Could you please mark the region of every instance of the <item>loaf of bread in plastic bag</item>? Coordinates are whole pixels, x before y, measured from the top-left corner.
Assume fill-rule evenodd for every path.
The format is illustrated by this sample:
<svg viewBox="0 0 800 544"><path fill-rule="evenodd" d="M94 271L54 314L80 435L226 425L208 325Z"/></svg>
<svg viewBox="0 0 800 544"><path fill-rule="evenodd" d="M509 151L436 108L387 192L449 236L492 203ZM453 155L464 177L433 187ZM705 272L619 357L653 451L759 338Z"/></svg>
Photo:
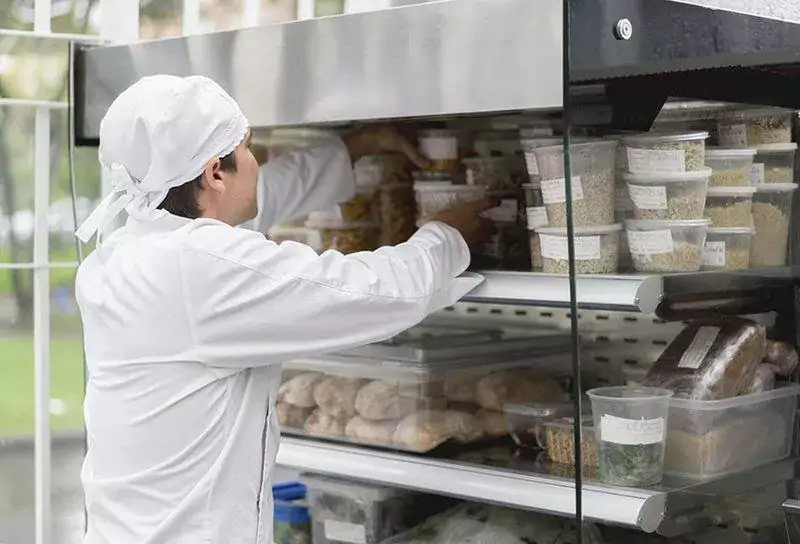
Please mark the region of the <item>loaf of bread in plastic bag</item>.
<svg viewBox="0 0 800 544"><path fill-rule="evenodd" d="M668 389L674 392L675 397L699 400L713 400L735 396L746 391L753 382L753 378L765 354L766 332L764 327L750 320L739 317L691 321L661 355L645 379L643 385Z"/></svg>

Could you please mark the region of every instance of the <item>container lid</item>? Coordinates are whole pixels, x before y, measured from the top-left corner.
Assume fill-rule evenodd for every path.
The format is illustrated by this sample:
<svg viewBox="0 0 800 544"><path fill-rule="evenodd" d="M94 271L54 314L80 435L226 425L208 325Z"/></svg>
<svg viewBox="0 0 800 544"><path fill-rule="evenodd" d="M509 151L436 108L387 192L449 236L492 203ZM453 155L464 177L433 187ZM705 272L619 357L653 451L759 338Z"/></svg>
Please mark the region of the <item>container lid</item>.
<svg viewBox="0 0 800 544"><path fill-rule="evenodd" d="M602 149L608 148L614 150L617 146L618 142L615 140L575 138L569 146L574 149L580 149L596 147ZM561 152L563 149L563 145L559 145L541 146L536 149L537 152L550 153Z"/></svg>
<svg viewBox="0 0 800 544"><path fill-rule="evenodd" d="M645 174L640 174L626 173L622 175L624 180L635 185L658 185L671 182L700 181L709 179L712 174L712 169L705 167L696 171L676 172L672 172Z"/></svg>
<svg viewBox="0 0 800 544"><path fill-rule="evenodd" d="M461 161L465 166L469 167L475 165L487 164L494 165L504 165L508 163L508 158L501 156L491 156L489 157L471 157L465 158Z"/></svg>
<svg viewBox="0 0 800 544"><path fill-rule="evenodd" d="M526 189L537 190L541 189L541 183L524 183L520 185L523 189Z"/></svg>
<svg viewBox="0 0 800 544"><path fill-rule="evenodd" d="M457 138L458 134L458 131L453 129L420 129L418 132L418 138Z"/></svg>
<svg viewBox="0 0 800 544"><path fill-rule="evenodd" d="M713 235L742 234L755 234L755 227L709 227L706 234Z"/></svg>
<svg viewBox="0 0 800 544"><path fill-rule="evenodd" d="M310 524L310 516L308 507L303 504L298 504L276 500L274 504L274 511L273 513L274 521L280 523L286 523L295 525Z"/></svg>
<svg viewBox="0 0 800 544"><path fill-rule="evenodd" d="M709 137L709 133L704 131L699 132L693 132L669 134L661 133L646 133L623 137L623 143L646 143L669 142L681 141L704 140Z"/></svg>
<svg viewBox="0 0 800 544"><path fill-rule="evenodd" d="M306 497L307 490L305 485L297 481L291 481L273 485L272 488L273 497L277 500L289 501L301 499Z"/></svg>
<svg viewBox="0 0 800 544"><path fill-rule="evenodd" d="M503 409L504 413L512 414L534 418L547 419L553 419L568 416L574 411L574 404L567 401L565 402L535 403L523 404L504 404Z"/></svg>
<svg viewBox="0 0 800 544"><path fill-rule="evenodd" d="M546 125L541 125L543 126L524 127L519 130L519 137L524 140L545 137L553 135L553 127Z"/></svg>
<svg viewBox="0 0 800 544"><path fill-rule="evenodd" d="M782 143L766 144L755 146L756 154L772 154L787 153L792 152L797 150L798 144L793 142L788 143Z"/></svg>
<svg viewBox="0 0 800 544"><path fill-rule="evenodd" d="M478 195L481 195L485 193L485 187L481 185L458 185L435 182L415 182L413 185L415 191L422 192L441 192L464 193L474 193Z"/></svg>
<svg viewBox="0 0 800 544"><path fill-rule="evenodd" d="M674 392L668 389L652 387L626 386L610 386L591 389L586 394L591 398L593 402L600 401L606 401L623 404L638 404L652 400L670 398L674 395Z"/></svg>
<svg viewBox="0 0 800 544"><path fill-rule="evenodd" d="M756 187L708 187L707 196L716 197L745 197L752 196L756 191Z"/></svg>
<svg viewBox="0 0 800 544"><path fill-rule="evenodd" d="M563 138L559 137L546 137L544 138L536 138L522 139L521 142L522 146L529 149L532 148L553 146L563 142Z"/></svg>
<svg viewBox="0 0 800 544"><path fill-rule="evenodd" d="M742 158L756 155L757 151L755 148L719 148L714 147L710 148L706 148L705 153L706 158L714 158L718 159L731 158Z"/></svg>
<svg viewBox="0 0 800 544"><path fill-rule="evenodd" d="M621 231L624 225L620 224L616 224L601 226L574 227L574 234L578 236L585 235L595 235L608 234ZM540 227L535 229L535 231L541 234L567 236L567 231L566 227Z"/></svg>
<svg viewBox="0 0 800 544"><path fill-rule="evenodd" d="M565 429L573 429L575 421L573 417L562 417L557 419L541 421L541 424L546 427ZM586 414L581 417L582 430L585 432L594 430L594 421L592 415Z"/></svg>
<svg viewBox="0 0 800 544"><path fill-rule="evenodd" d="M760 107L758 108L752 108L738 109L722 112L717 116L718 120L724 121L731 120L748 119L767 116L791 115L792 110L775 107Z"/></svg>
<svg viewBox="0 0 800 544"><path fill-rule="evenodd" d="M313 229L341 229L345 230L350 229L375 229L380 227L379 223L367 222L356 222L350 223L338 218L327 215L315 215L313 211L309 216L305 224L306 227Z"/></svg>
<svg viewBox="0 0 800 544"><path fill-rule="evenodd" d="M792 183L762 183L754 186L756 189L757 193L782 192L792 192L798 188L798 184Z"/></svg>
<svg viewBox="0 0 800 544"><path fill-rule="evenodd" d="M760 410L769 405L763 403L778 399L796 396L800 394L800 385L791 383L776 384L774 389L761 392L715 400L702 400L688 399L677 397L671 399L670 406L672 410L676 409L705 412L706 411L723 413L722 411L738 407L749 406Z"/></svg>
<svg viewBox="0 0 800 544"><path fill-rule="evenodd" d="M451 173L441 172L415 171L411 175L415 181L426 182L453 183L455 176Z"/></svg>
<svg viewBox="0 0 800 544"><path fill-rule="evenodd" d="M678 227L708 227L712 221L708 219L682 220L636 220L633 219L624 221L626 229L635 230L653 230L666 229Z"/></svg>

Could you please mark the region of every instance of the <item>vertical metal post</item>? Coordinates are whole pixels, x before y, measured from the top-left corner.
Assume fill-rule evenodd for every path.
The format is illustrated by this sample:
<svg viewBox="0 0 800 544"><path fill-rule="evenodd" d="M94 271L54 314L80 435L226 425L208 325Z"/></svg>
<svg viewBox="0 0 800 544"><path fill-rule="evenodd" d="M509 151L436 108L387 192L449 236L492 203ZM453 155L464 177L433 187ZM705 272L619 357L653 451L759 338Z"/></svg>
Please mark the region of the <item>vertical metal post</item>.
<svg viewBox="0 0 800 544"><path fill-rule="evenodd" d="M50 305L49 236L48 213L50 202L50 109L43 107L36 108L34 141L35 157L34 194L34 216L35 220L34 241L34 347L35 365L34 369L35 435L35 496L36 544L51 544L51 444L50 421Z"/></svg>
<svg viewBox="0 0 800 544"><path fill-rule="evenodd" d="M258 26L260 22L260 16L261 0L244 0L244 7L242 25L244 27L249 27Z"/></svg>
<svg viewBox="0 0 800 544"><path fill-rule="evenodd" d="M182 25L182 31L183 35L191 35L199 33L200 29L200 0L183 0Z"/></svg>

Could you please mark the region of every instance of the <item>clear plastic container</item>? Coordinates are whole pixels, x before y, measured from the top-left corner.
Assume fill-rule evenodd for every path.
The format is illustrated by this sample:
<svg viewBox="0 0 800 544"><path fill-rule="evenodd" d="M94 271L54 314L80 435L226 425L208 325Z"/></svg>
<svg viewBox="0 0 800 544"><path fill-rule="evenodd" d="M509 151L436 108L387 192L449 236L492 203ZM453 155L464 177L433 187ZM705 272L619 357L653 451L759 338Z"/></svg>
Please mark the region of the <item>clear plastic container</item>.
<svg viewBox="0 0 800 544"><path fill-rule="evenodd" d="M514 221L494 221L494 231L489 240L483 247L480 255L473 256L472 266L488 269L497 269L509 271L528 271L531 262L530 243L527 229L522 222Z"/></svg>
<svg viewBox="0 0 800 544"><path fill-rule="evenodd" d="M412 174L412 178L414 182L430 183L435 182L451 184L457 184L461 181L456 174L445 172L414 171Z"/></svg>
<svg viewBox="0 0 800 544"><path fill-rule="evenodd" d="M331 217L316 216L312 213L306 223L307 227L316 231L318 238L313 246L318 251L335 250L345 254L354 253L361 251L374 251L378 246L378 241L380 230L380 224L372 222L365 222L351 223Z"/></svg>
<svg viewBox="0 0 800 544"><path fill-rule="evenodd" d="M429 170L439 172L457 172L459 167L458 138L458 132L454 130L444 129L426 129L418 131L419 148L423 155L430 159L431 163Z"/></svg>
<svg viewBox="0 0 800 544"><path fill-rule="evenodd" d="M563 138L550 138L522 138L521 143L524 153L526 168L528 173L529 179L531 183L538 183L541 179L534 149L541 147L547 147L556 146L563 142Z"/></svg>
<svg viewBox="0 0 800 544"><path fill-rule="evenodd" d="M800 386L793 384L785 384L773 390L725 399L708 401L677 399L671 401L665 460L665 473L693 479L707 479L757 467L787 458L791 452L797 405L797 397L800 392Z"/></svg>
<svg viewBox="0 0 800 544"><path fill-rule="evenodd" d="M573 417L564 417L559 419L543 421L541 425L542 429L543 441L540 445L545 448L549 461L560 464L574 466L574 429L575 421ZM582 439L582 448L581 453L582 465L586 467L598 467L596 441L596 432L592 416L588 415L583 418L581 431Z"/></svg>
<svg viewBox="0 0 800 544"><path fill-rule="evenodd" d="M631 487L650 486L660 483L663 476L665 443L672 391L658 388L617 386L593 389L587 392L591 400L596 436L599 480L608 484Z"/></svg>
<svg viewBox="0 0 800 544"><path fill-rule="evenodd" d="M713 187L708 190L705 213L706 218L710 219L712 227L749 227L753 226L752 209L753 196L757 190L753 187Z"/></svg>
<svg viewBox="0 0 800 544"><path fill-rule="evenodd" d="M705 143L709 136L708 132L690 132L679 134L669 134L649 133L624 137L623 142L627 149L628 171L635 174L647 174L694 171L703 170L705 166Z"/></svg>
<svg viewBox="0 0 800 544"><path fill-rule="evenodd" d="M749 268L752 237L756 230L752 227L738 227L720 228L712 227L708 229L705 243L701 259L701 270L736 270Z"/></svg>
<svg viewBox="0 0 800 544"><path fill-rule="evenodd" d="M778 108L756 108L724 112L718 116L718 136L719 144L724 147L736 147L740 148L758 145L784 143L791 142L792 111Z"/></svg>
<svg viewBox="0 0 800 544"><path fill-rule="evenodd" d="M619 233L622 229L621 223L597 227L576 227L574 231L575 237L575 258L576 274L611 274L616 273L618 267ZM567 250L567 229L558 227L541 227L533 233L539 235L544 273L569 274L569 264Z"/></svg>
<svg viewBox="0 0 800 544"><path fill-rule="evenodd" d="M752 209L754 225L756 231L752 242L750 262L750 268L782 266L786 265L793 195L798 186L797 184L781 184L773 183L756 186L757 191L754 196Z"/></svg>
<svg viewBox="0 0 800 544"><path fill-rule="evenodd" d="M354 163L354 169L355 178L357 186L364 187L374 187L380 184L384 178L384 160L382 156L376 155L363 157Z"/></svg>
<svg viewBox="0 0 800 544"><path fill-rule="evenodd" d="M634 218L639 219L665 219L678 220L699 219L703 217L703 213L711 170L705 167L704 169L695 171L671 173L637 174L626 174L624 178L627 184L628 193L634 207Z"/></svg>
<svg viewBox="0 0 800 544"><path fill-rule="evenodd" d="M530 249L531 266L533 271L541 271L543 266L541 251L541 244L539 236L535 231L539 228L548 226L547 212L542 199L541 188L538 181L537 182L524 184L522 185L525 195L526 206L525 213L525 221L528 231L528 238Z"/></svg>
<svg viewBox="0 0 800 544"><path fill-rule="evenodd" d="M298 482L287 482L273 486L274 511L273 518L273 525L274 531L273 540L274 544L311 544L312 540L310 511L306 503L306 487Z"/></svg>
<svg viewBox="0 0 800 544"><path fill-rule="evenodd" d="M503 407L508 421L510 434L517 445L528 448L546 448L546 438L543 423L547 421L556 420L567 417L574 413L574 405L570 402L557 402L551 403L508 404Z"/></svg>
<svg viewBox="0 0 800 544"><path fill-rule="evenodd" d="M614 218L614 193L616 141L592 141L583 143L576 143L571 146L572 168L572 177L573 223L577 227L612 225ZM566 206L566 181L564 175L564 146L536 147L534 151L541 178L541 186L543 198L547 213L549 225L553 227L567 227Z"/></svg>
<svg viewBox="0 0 800 544"><path fill-rule="evenodd" d="M357 186L355 198L340 204L334 209L338 219L351 223L368 222L376 222L378 219L378 197L377 186L363 185L365 186Z"/></svg>
<svg viewBox="0 0 800 544"><path fill-rule="evenodd" d="M794 159L797 148L797 143L786 143L782 144L763 145L756 148L757 152L751 172L751 184L756 185L763 183L794 183Z"/></svg>
<svg viewBox="0 0 800 544"><path fill-rule="evenodd" d="M386 183L380 186L379 191L380 196L379 203L381 230L381 246L393 246L408 241L415 231L416 203L413 184L405 182L396 182L394 183Z"/></svg>
<svg viewBox="0 0 800 544"><path fill-rule="evenodd" d="M414 182L414 190L418 217L422 218L454 208L461 204L482 198L486 192L484 186L451 185L434 182L428 183Z"/></svg>
<svg viewBox="0 0 800 544"><path fill-rule="evenodd" d="M451 505L448 499L395 488L342 480L317 475L303 474L302 479L308 488L308 502L311 513L313 544L353 543L351 544L376 544L421 522L426 518Z"/></svg>
<svg viewBox="0 0 800 544"><path fill-rule="evenodd" d="M677 221L661 220L630 220L625 222L628 244L635 270L639 272L693 272L699 270L707 230L710 222L706 219Z"/></svg>
<svg viewBox="0 0 800 544"><path fill-rule="evenodd" d="M466 173L466 181L467 185L474 185L483 186L488 191L517 189L516 181L511 175L509 167L509 161L504 157L471 157L462 160Z"/></svg>
<svg viewBox="0 0 800 544"><path fill-rule="evenodd" d="M751 182L751 170L757 150L748 148L735 149L707 148L705 152L705 164L713 170L708 184L712 187L728 187L749 186Z"/></svg>

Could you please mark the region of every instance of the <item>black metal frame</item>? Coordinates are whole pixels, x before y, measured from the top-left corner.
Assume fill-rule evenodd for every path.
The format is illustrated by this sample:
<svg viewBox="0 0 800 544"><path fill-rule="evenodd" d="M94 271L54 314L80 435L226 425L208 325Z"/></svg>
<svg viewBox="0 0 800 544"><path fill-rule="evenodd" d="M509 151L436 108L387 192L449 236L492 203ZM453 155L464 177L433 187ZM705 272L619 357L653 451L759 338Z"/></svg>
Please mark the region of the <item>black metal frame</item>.
<svg viewBox="0 0 800 544"><path fill-rule="evenodd" d="M85 126L84 108L86 103L85 72L85 51L94 46L82 45L76 44L74 48L72 67L73 71L72 78L72 97L73 117L74 121L72 126L73 130L74 142L75 146L99 147L99 138L93 137L87 137L84 130Z"/></svg>

